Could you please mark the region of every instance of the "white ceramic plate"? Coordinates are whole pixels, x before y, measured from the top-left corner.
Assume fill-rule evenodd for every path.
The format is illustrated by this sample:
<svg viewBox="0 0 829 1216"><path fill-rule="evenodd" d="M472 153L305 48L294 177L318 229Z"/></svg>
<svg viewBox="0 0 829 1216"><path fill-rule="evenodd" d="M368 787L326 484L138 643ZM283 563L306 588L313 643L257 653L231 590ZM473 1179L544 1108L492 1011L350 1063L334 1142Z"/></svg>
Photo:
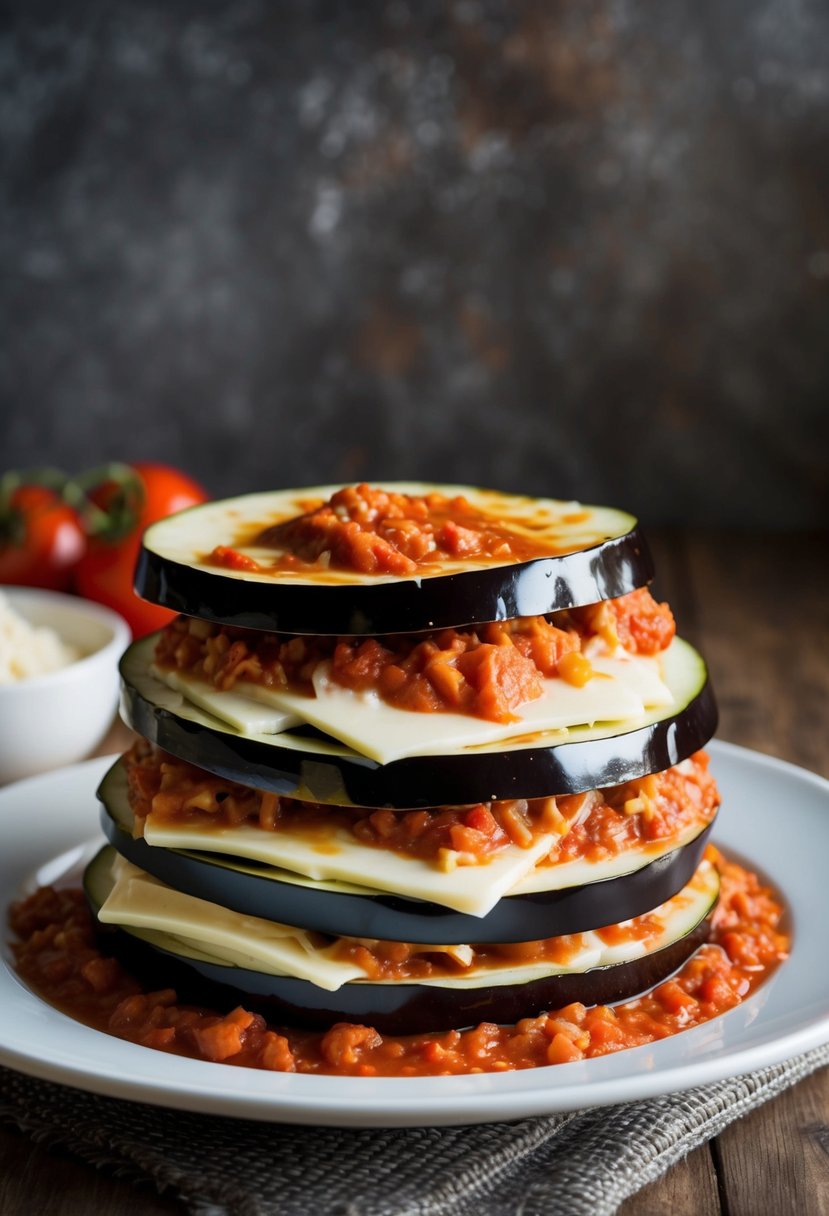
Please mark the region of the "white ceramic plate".
<svg viewBox="0 0 829 1216"><path fill-rule="evenodd" d="M177 1108L285 1122L361 1126L410 1126L494 1121L620 1102L681 1090L774 1063L829 1040L829 972L826 967L827 886L820 861L829 855L829 782L780 761L717 742L710 747L724 800L716 841L771 876L788 898L795 940L791 958L751 999L719 1019L661 1042L595 1060L512 1073L440 1078L372 1079L285 1075L190 1060L132 1045L77 1024L32 995L11 970L8 946L0 963L0 1061L21 1071L95 1092ZM11 893L59 877L100 845L94 789L110 760L97 760L20 783L0 792L0 890Z"/></svg>

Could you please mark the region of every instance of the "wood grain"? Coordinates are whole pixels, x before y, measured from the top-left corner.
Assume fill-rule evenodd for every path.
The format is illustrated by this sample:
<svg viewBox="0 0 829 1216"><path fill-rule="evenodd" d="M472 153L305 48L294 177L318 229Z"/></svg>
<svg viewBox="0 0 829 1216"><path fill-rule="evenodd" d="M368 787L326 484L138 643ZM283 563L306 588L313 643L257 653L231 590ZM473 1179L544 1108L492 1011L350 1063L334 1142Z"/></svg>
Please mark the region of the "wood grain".
<svg viewBox="0 0 829 1216"><path fill-rule="evenodd" d="M713 675L721 710L720 737L784 758L829 777L829 732L827 728L827 703L829 699L829 580L826 537L811 536L782 537L724 536L692 539L688 545L688 567L695 592L695 623Z"/></svg>
<svg viewBox="0 0 829 1216"><path fill-rule="evenodd" d="M717 1140L715 1160L723 1191L728 1196L728 1216L756 1216L758 1211L773 1213L777 1216L828 1216L829 1206L829 1070L823 1070L780 1097L727 1128Z"/></svg>
<svg viewBox="0 0 829 1216"><path fill-rule="evenodd" d="M826 725L829 696L829 589L826 536L768 537L708 534L704 537L660 536L654 545L659 589L673 604L684 634L704 651L711 671L721 711L719 737L781 757L829 777L829 732ZM829 1213L829 1070L824 1070L728 1128L711 1147L701 1147L684 1163L622 1206L621 1216L647 1216L657 1212L696 1213L710 1198L707 1188L694 1195L696 1179L716 1175L723 1216L796 1216Z"/></svg>
<svg viewBox="0 0 829 1216"><path fill-rule="evenodd" d="M186 1209L173 1195L159 1195L147 1184L136 1186L79 1161L60 1150L48 1150L30 1141L18 1131L2 1127L0 1131L0 1216L97 1216L179 1216Z"/></svg>
<svg viewBox="0 0 829 1216"><path fill-rule="evenodd" d="M703 1146L676 1165L663 1177L648 1185L622 1205L620 1212L625 1216L664 1216L669 1213L673 1216L721 1216L722 1211L718 1191L718 1180L712 1157L708 1146Z"/></svg>
<svg viewBox="0 0 829 1216"><path fill-rule="evenodd" d="M653 544L658 573L656 593L672 602L684 636L700 648L708 659L721 709L720 737L778 756L829 776L829 607L828 537L808 536L691 535L678 533L657 535ZM822 1071L728 1128L712 1145L702 1147L622 1206L621 1216L786 1216L829 1216L829 1070ZM94 1210L97 1216L157 1216L183 1210L175 1200L104 1176L91 1167L32 1144L15 1131L0 1128L0 1216L74 1216ZM101 753L126 747L129 734L121 727L102 743Z"/></svg>

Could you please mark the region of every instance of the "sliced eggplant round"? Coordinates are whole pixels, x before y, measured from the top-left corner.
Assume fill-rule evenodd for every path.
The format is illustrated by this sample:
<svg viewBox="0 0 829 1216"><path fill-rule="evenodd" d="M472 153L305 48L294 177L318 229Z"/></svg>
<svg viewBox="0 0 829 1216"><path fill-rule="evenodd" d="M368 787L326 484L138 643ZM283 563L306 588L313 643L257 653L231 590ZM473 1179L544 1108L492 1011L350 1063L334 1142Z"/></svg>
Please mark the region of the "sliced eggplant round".
<svg viewBox="0 0 829 1216"><path fill-rule="evenodd" d="M380 765L307 726L272 735L245 735L174 692L150 673L153 639L145 639L129 648L122 661L122 716L135 731L176 756L227 779L309 801L369 807L412 808L467 804L498 799L545 797L623 783L680 762L709 741L717 726L717 709L703 658L686 643L676 638L663 658L664 679L675 699L671 708L647 712L633 728L614 724L543 733L445 754L411 757Z"/></svg>
<svg viewBox="0 0 829 1216"><path fill-rule="evenodd" d="M277 1021L309 1028L323 1028L340 1021L366 1023L387 1034L421 1033L475 1025L483 1021L509 1023L578 1001L587 1005L608 1004L636 996L668 978L709 938L709 919L718 898L719 882L714 869L705 891L674 919L665 945L635 959L579 972L561 970L551 963L548 975L517 983L522 967L493 969L470 980L464 978L374 982L352 981L331 992L305 980L256 971L211 960L207 951L197 950L158 930L102 928L102 941L126 966L153 987L175 987L179 1000L204 1004L224 1013L240 1003ZM108 896L112 851L103 849L87 868L84 881L89 902L95 914ZM537 977L538 967L527 971Z"/></svg>
<svg viewBox="0 0 829 1216"><path fill-rule="evenodd" d="M208 563L215 546L239 547L245 555L264 564L274 553L250 543L258 530L305 513L311 504L326 502L341 485L243 496L194 508L151 526L145 534L135 578L135 589L142 597L188 615L241 627L290 633L366 635L420 631L549 613L622 595L648 583L653 576L652 559L633 516L613 509L517 496L459 486L395 483L381 488L417 495L433 492L463 496L497 522L517 521L540 546L548 541L551 555L506 565L471 561L444 562L437 573L427 568L422 576L406 577L323 569L303 573L229 569Z"/></svg>
<svg viewBox="0 0 829 1216"><path fill-rule="evenodd" d="M580 885L501 898L485 916L468 915L438 904L338 882L316 880L237 857L154 846L132 835L134 818L127 800L125 775L120 762L107 773L97 794L102 801L101 824L105 836L118 853L146 872L182 892L248 915L281 923L295 924L324 934L437 944L448 942L520 942L588 930L641 915L672 897L689 881L701 859L712 825L701 827L695 837L649 861L646 853L632 855L626 872Z"/></svg>

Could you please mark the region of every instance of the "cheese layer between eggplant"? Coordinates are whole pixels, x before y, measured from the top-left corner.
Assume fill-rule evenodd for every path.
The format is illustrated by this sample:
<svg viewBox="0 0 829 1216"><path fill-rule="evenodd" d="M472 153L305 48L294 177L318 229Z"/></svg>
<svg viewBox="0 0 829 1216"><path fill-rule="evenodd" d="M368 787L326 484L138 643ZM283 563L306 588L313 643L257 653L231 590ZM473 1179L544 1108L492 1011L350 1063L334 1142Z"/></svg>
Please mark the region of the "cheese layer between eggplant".
<svg viewBox="0 0 829 1216"><path fill-rule="evenodd" d="M301 724L302 720L298 715L278 708L273 702L270 689L250 682L240 682L234 690L220 691L207 681L188 676L174 670L164 670L153 665L150 672L173 690L179 693L195 706L213 714L245 734L277 734Z"/></svg>
<svg viewBox="0 0 829 1216"><path fill-rule="evenodd" d="M315 948L312 936L305 930L232 912L220 906L178 891L119 857L113 865L114 885L97 915L101 923L161 931L203 948L210 947L208 953L234 964L270 973L291 975L311 981L321 987L332 991L348 980L362 977L364 972L353 964L334 959L330 950Z"/></svg>
<svg viewBox="0 0 829 1216"><path fill-rule="evenodd" d="M634 723L650 709L672 706L673 694L663 681L659 658L629 655L619 648L612 656L590 658L595 674L582 688L559 678L543 679L543 695L516 707L514 722L500 723L454 712L415 712L391 706L373 692L355 692L331 681L329 663L320 663L313 676L314 697L239 681L231 693L217 690L207 682L153 665L152 674L192 702L246 734L276 734L301 721L313 726L365 756L384 764L412 756L436 755L541 731L561 730L601 722Z"/></svg>
<svg viewBox="0 0 829 1216"><path fill-rule="evenodd" d="M527 850L511 844L483 865L458 866L445 872L427 860L361 844L346 828L330 832L319 839L288 831L266 831L252 825L223 828L155 824L152 814L145 820L144 839L149 846L205 851L246 858L300 873L317 880L332 879L432 902L473 916L483 916L548 854L559 838L553 834L541 834Z"/></svg>
<svg viewBox="0 0 829 1216"><path fill-rule="evenodd" d="M600 861L578 859L554 865L538 865L560 838L545 834L530 850L510 845L485 865L460 865L445 872L427 860L364 844L344 829L327 835L322 848L312 838L286 830L267 831L250 824L225 829L196 825L178 826L154 822L152 814L145 820L144 839L149 846L223 855L257 861L271 868L274 881L290 881L290 872L318 882L343 882L366 894L389 893L420 899L474 916L485 916L502 897L558 890L610 879L633 872L697 838L705 825L700 821L657 843L642 844Z"/></svg>
<svg viewBox="0 0 829 1216"><path fill-rule="evenodd" d="M316 947L307 931L243 915L176 891L119 858L114 865L115 884L98 914L101 922L163 934L197 949L201 957L220 963L253 969L266 974L291 976L306 980L331 992L347 983L367 979L361 968L333 957L334 946ZM573 936L573 949L565 963L536 962L520 965L468 965L462 975L434 977L407 982L453 987L526 983L552 973L575 972L631 961L658 950L691 930L705 915L716 897L719 875L711 864L704 860L684 890L649 914L659 925L657 935L646 945L640 940L626 940L608 946L594 930ZM475 956L462 946L423 946L424 953L446 953L462 965ZM379 983L404 983L408 981L388 980Z"/></svg>

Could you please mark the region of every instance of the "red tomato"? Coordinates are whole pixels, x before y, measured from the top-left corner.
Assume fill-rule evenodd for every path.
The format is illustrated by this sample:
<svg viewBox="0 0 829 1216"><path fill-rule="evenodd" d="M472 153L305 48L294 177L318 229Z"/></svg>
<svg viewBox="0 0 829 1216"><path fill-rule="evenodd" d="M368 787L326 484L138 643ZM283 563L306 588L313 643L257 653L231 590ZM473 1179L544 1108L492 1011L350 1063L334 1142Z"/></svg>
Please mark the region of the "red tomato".
<svg viewBox="0 0 829 1216"><path fill-rule="evenodd" d="M206 501L207 495L201 486L184 474L168 466L151 463L137 463L129 466L139 479L128 486L107 482L93 491L91 497L94 503L114 519L119 518L123 523L122 531L111 536L106 533L89 539L86 552L76 568L75 587L81 595L111 607L127 620L136 639L165 626L176 613L141 600L133 590L133 576L144 529L161 518Z"/></svg>
<svg viewBox="0 0 829 1216"><path fill-rule="evenodd" d="M23 484L10 494L0 517L0 584L19 584L55 590L66 590L70 586L73 568L83 553L85 545L84 533L75 511L50 488L35 484Z"/></svg>

